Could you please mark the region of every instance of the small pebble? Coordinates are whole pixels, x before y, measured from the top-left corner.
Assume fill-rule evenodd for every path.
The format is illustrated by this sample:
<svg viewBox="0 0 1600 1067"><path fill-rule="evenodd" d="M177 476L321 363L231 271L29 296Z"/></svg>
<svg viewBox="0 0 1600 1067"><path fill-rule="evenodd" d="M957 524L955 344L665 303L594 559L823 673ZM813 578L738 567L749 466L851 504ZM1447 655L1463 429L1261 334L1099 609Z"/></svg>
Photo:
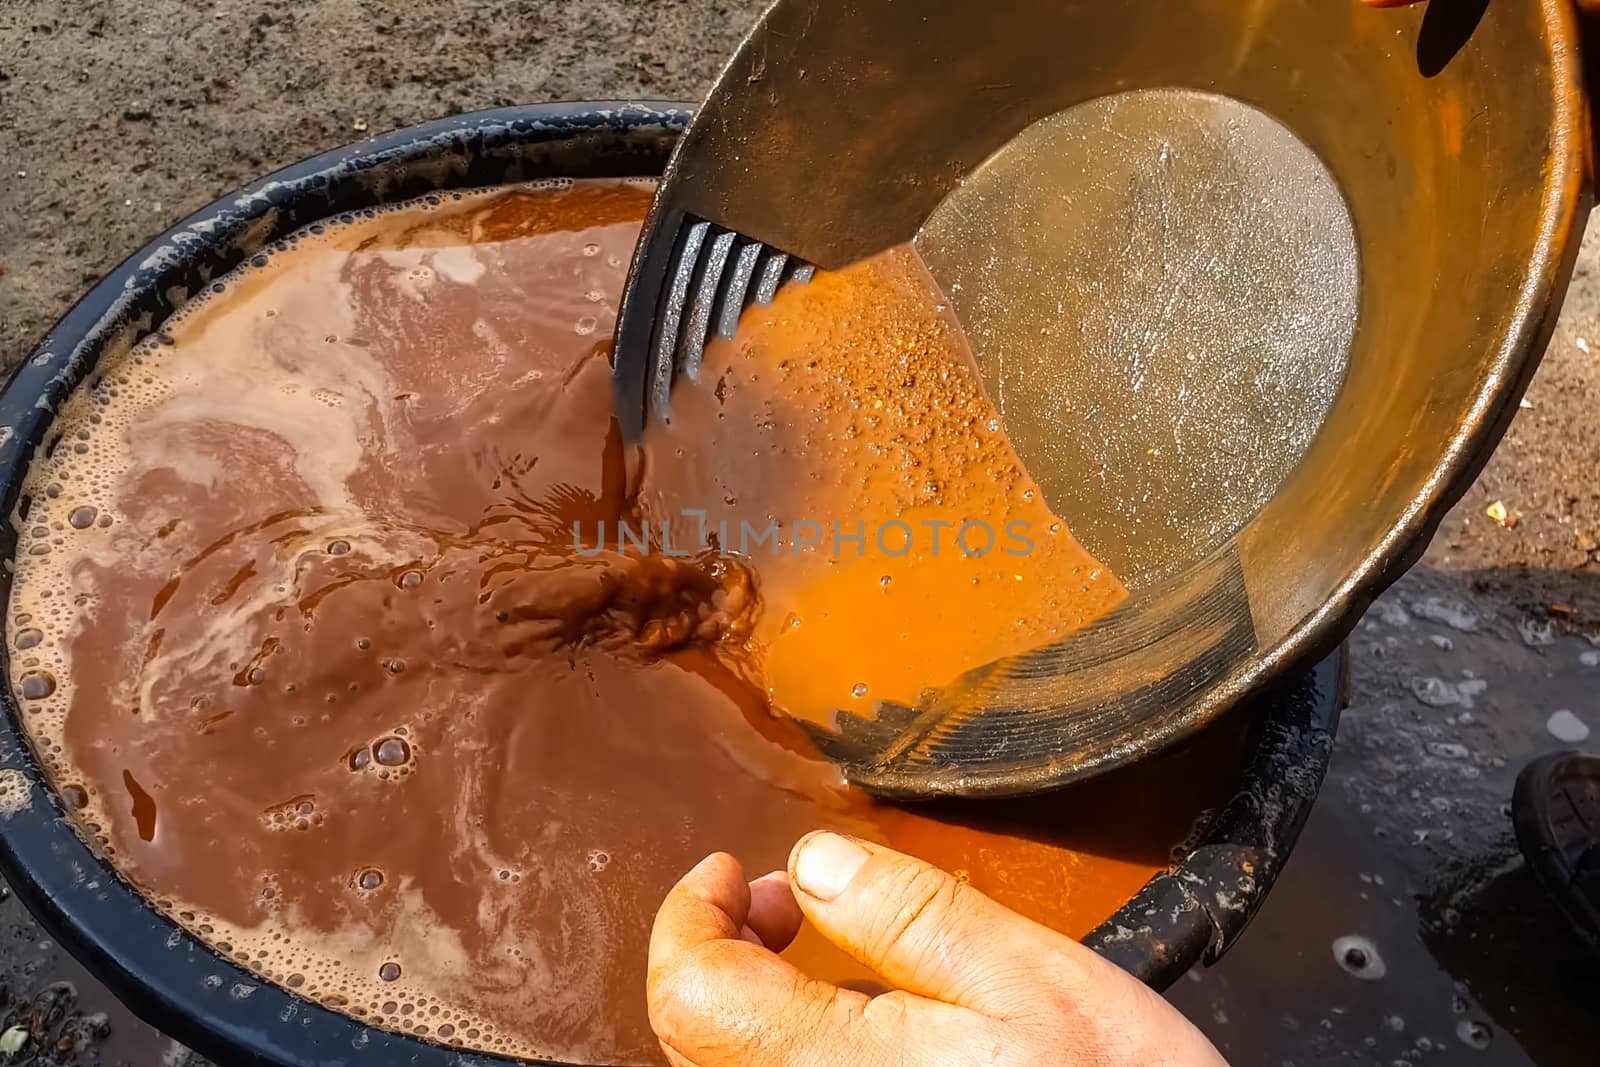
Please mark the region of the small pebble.
<svg viewBox="0 0 1600 1067"><path fill-rule="evenodd" d="M1570 710L1562 709L1552 713L1547 722L1547 730L1557 740L1567 744L1580 744L1587 740L1590 734L1590 728Z"/></svg>

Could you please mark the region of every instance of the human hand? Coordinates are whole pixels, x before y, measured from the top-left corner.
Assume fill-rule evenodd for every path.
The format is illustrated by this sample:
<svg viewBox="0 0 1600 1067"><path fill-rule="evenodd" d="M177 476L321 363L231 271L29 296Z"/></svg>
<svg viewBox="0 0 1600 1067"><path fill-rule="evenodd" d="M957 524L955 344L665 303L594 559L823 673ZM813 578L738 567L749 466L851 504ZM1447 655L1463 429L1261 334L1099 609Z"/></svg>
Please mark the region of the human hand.
<svg viewBox="0 0 1600 1067"><path fill-rule="evenodd" d="M1361 0L1366 6L1381 8L1407 6L1417 3L1424 2L1424 0ZM1574 4L1582 14L1591 14L1600 11L1600 0L1573 0Z"/></svg>
<svg viewBox="0 0 1600 1067"><path fill-rule="evenodd" d="M792 1067L803 1064L974 1064L1217 1065L1225 1062L1202 1034L1152 990L1080 944L1018 915L934 867L889 849L824 831L803 837L790 855L789 868L748 882L737 860L719 852L702 861L671 890L656 917L649 950L647 989L651 1024L674 1067ZM776 955L794 939L804 915L824 936L898 989L875 997L810 978Z"/></svg>
<svg viewBox="0 0 1600 1067"><path fill-rule="evenodd" d="M1578 15L1578 36L1584 52L1584 81L1589 88L1590 99L1600 95L1600 0L1573 0L1573 9ZM1369 8L1407 8L1427 0L1359 0ZM1594 134L1589 134L1600 140L1600 129Z"/></svg>

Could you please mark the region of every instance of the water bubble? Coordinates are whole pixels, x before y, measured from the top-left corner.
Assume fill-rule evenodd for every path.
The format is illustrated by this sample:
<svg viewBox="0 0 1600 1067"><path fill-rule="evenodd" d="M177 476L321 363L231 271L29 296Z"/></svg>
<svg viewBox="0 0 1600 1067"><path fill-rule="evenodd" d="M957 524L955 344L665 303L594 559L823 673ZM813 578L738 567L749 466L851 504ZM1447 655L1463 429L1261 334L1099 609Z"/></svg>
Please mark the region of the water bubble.
<svg viewBox="0 0 1600 1067"><path fill-rule="evenodd" d="M1472 1019L1460 1019L1456 1027L1456 1035L1465 1044L1474 1049L1483 1050L1488 1048L1492 1040L1492 1030L1486 1023Z"/></svg>
<svg viewBox="0 0 1600 1067"><path fill-rule="evenodd" d="M87 529L93 525L98 516L97 508L88 506L75 508L70 514L68 522L74 528L80 530Z"/></svg>
<svg viewBox="0 0 1600 1067"><path fill-rule="evenodd" d="M887 575L880 576L880 586L886 588L890 586L892 582L891 576Z"/></svg>
<svg viewBox="0 0 1600 1067"><path fill-rule="evenodd" d="M383 964L379 969L378 975L382 981L389 982L393 982L399 978L401 974L401 967L396 963L391 961Z"/></svg>
<svg viewBox="0 0 1600 1067"><path fill-rule="evenodd" d="M1470 679L1457 683L1450 683L1433 676L1412 678L1408 686L1418 701L1428 706L1438 708L1457 706L1472 708L1476 697L1486 692L1488 685L1483 680Z"/></svg>
<svg viewBox="0 0 1600 1067"><path fill-rule="evenodd" d="M866 696L868 692L868 686L863 682L858 682L852 688L851 692L853 697L857 698L861 698Z"/></svg>
<svg viewBox="0 0 1600 1067"><path fill-rule="evenodd" d="M388 737L379 742L375 751L377 762L382 765L391 767L403 765L410 760L410 749L408 744L399 737Z"/></svg>
<svg viewBox="0 0 1600 1067"><path fill-rule="evenodd" d="M1475 632L1478 626L1478 616L1460 602L1436 597L1431 597L1424 600L1413 602L1410 606L1411 614L1424 619L1444 624L1460 632Z"/></svg>
<svg viewBox="0 0 1600 1067"><path fill-rule="evenodd" d="M1538 619L1526 617L1518 622L1517 629L1525 645L1529 647L1545 647L1553 644L1556 638L1554 624L1549 620Z"/></svg>
<svg viewBox="0 0 1600 1067"><path fill-rule="evenodd" d="M611 857L609 853L603 850L595 849L589 851L587 855L587 865L592 872L597 873L604 871L609 864Z"/></svg>
<svg viewBox="0 0 1600 1067"><path fill-rule="evenodd" d="M356 771L363 771L372 763L372 755L369 748L361 748L351 755L348 762L351 770Z"/></svg>
<svg viewBox="0 0 1600 1067"><path fill-rule="evenodd" d="M593 257L599 255L602 249L600 245L596 243L588 243L583 246L582 250L582 254L587 257Z"/></svg>
<svg viewBox="0 0 1600 1067"><path fill-rule="evenodd" d="M61 788L61 795L69 810L77 811L83 809L88 803L89 798L86 790L81 786L74 784L67 784Z"/></svg>
<svg viewBox="0 0 1600 1067"><path fill-rule="evenodd" d="M575 332L581 336L587 336L593 333L597 327L597 319L593 316L581 316L575 325Z"/></svg>
<svg viewBox="0 0 1600 1067"><path fill-rule="evenodd" d="M1332 947L1334 957L1339 966L1352 976L1369 981L1381 979L1386 975L1386 966L1376 946L1370 939L1357 935L1348 935L1334 940Z"/></svg>
<svg viewBox="0 0 1600 1067"><path fill-rule="evenodd" d="M420 570L405 570L399 574L396 580L396 584L403 589L413 589L419 587L425 578Z"/></svg>
<svg viewBox="0 0 1600 1067"><path fill-rule="evenodd" d="M376 890L382 885L384 877L381 871L373 868L368 868L359 873L356 880L357 886L362 890L370 892Z"/></svg>
<svg viewBox="0 0 1600 1067"><path fill-rule="evenodd" d="M329 554L336 556L341 556L347 554L351 551L351 546L346 540L336 540L328 545L327 550Z"/></svg>
<svg viewBox="0 0 1600 1067"><path fill-rule="evenodd" d="M34 628L29 628L19 631L14 637L14 647L19 650L25 650L38 646L42 641L44 636L41 630Z"/></svg>
<svg viewBox="0 0 1600 1067"><path fill-rule="evenodd" d="M20 680L19 690L22 697L28 700L41 700L47 698L55 691L56 682L53 676L43 671L34 671L23 676Z"/></svg>

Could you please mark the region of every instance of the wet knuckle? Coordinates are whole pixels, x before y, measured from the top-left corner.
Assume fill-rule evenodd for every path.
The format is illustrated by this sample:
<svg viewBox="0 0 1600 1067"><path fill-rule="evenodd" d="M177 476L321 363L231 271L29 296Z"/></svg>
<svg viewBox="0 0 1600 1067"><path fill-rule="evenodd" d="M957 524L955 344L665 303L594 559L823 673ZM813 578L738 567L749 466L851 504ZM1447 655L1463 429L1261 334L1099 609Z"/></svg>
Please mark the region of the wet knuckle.
<svg viewBox="0 0 1600 1067"><path fill-rule="evenodd" d="M687 1015L709 1015L717 1013L723 1000L728 964L719 942L710 942L689 948L650 970L647 976L647 1002L653 1023L659 1013L663 1018L680 1018Z"/></svg>

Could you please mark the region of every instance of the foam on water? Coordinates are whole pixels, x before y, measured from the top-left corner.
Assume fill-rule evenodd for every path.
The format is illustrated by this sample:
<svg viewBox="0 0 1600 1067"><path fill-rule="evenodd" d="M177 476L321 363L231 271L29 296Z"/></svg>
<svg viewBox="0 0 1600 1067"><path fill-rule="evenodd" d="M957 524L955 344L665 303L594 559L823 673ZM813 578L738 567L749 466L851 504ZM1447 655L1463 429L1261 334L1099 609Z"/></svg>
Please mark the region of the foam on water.
<svg viewBox="0 0 1600 1067"><path fill-rule="evenodd" d="M880 804L847 787L790 716L815 720L917 695L991 659L1063 637L1118 602L1121 584L1075 542L1016 459L937 288L908 249L789 288L707 352L703 381L674 395L674 422L629 450L612 420L607 338L649 188L628 182L557 183L441 196L313 224L214 284L146 341L100 368L65 403L24 487L9 625L11 680L36 749L83 834L154 904L215 949L268 980L376 1026L482 1051L584 1062L635 1062L660 1056L643 1005L645 946L654 907L683 870L715 848L736 853L753 872L780 868L793 841L818 825L886 842L953 870L1030 918L1081 935L1128 898L1218 797L1202 767L1227 764L1234 736L1157 773L1162 810L1147 810L1148 783L1106 783L1100 800L1045 798L952 820ZM692 545L690 507L709 525L779 522L787 547L771 556L580 551L573 527L642 519ZM819 524L900 521L916 531L907 553L792 544L799 519ZM981 516L1003 537L1012 518L1030 521L1035 549L1022 556L956 549L961 523ZM868 977L839 951L803 936L787 957L829 981ZM1140 810L1112 857L1095 857L1106 811ZM0 781L0 812L31 799Z"/></svg>
<svg viewBox="0 0 1600 1067"><path fill-rule="evenodd" d="M407 246L386 252L395 286L407 299L422 300L440 279L459 286L476 284L487 268L474 244L429 236L426 216L447 208L452 217L490 204L503 189L433 195L399 205L345 214L295 233L209 286L127 355L98 369L62 406L12 519L20 535L9 617L11 683L38 751L94 847L114 863L119 860L108 805L128 801L79 784L66 742L67 717L76 696L70 649L100 609L85 566L154 570L168 565L157 551L127 557L129 539L115 538L130 472L161 470L186 483L206 486L226 476L212 458L166 430L210 422L246 432L256 430L292 447L292 470L321 503L309 531L283 545L286 573L309 554L381 551L379 532L347 486L369 444L404 416L385 365L356 351L357 311L345 287L305 284L367 239L378 240L394 215L412 215ZM259 899L270 918L244 927L181 901L156 897L153 902L219 952L263 977L377 1026L489 1052L536 1058L553 1051L505 1029L458 998L441 994L440 975L460 974L473 964L469 953L414 886L393 883L381 870L365 869L352 876L352 894L387 893L394 925L430 931L408 943L404 966L390 956L383 940L357 923L329 933L282 904L275 877L259 877ZM162 649L178 663L252 662L248 621L275 609L283 588L267 584L219 606L191 649ZM253 329L314 331L340 358L285 367L240 329L232 309L276 285L298 302L268 309ZM383 779L403 780L421 754L403 739L405 725L372 742L361 771ZM273 833L305 833L323 825L330 815L309 795L260 812L263 827ZM166 705L152 692L163 678L153 673L106 698L155 715ZM573 982L535 981L541 997L568 1002L564 1012L584 1012L598 990ZM508 937L507 960L518 971L547 972L534 937ZM130 773L127 786L142 825L155 819L154 805ZM0 814L28 803L28 790L0 781ZM582 183L554 179L519 188L562 193ZM227 352L226 358L188 358L189 348ZM401 571L396 584L414 589L414 571ZM260 682L259 667L239 672L248 684ZM585 934L603 937L604 923L588 923ZM582 1058L586 1050L570 1046L554 1051Z"/></svg>

